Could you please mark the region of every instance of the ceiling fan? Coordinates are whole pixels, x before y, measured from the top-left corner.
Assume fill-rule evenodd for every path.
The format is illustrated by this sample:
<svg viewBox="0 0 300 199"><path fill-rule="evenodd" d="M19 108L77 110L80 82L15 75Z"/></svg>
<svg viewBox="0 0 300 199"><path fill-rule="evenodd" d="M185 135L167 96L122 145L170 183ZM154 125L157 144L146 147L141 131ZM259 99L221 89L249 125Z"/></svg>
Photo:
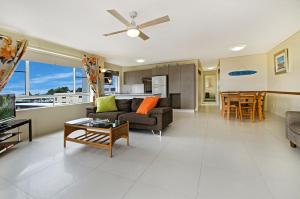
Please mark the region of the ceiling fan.
<svg viewBox="0 0 300 199"><path fill-rule="evenodd" d="M143 23L139 25L138 26L134 20L137 16L139 14L135 11L133 11L129 13L131 20L131 22L130 22L123 17L119 12L113 9L111 10L107 10L107 12L114 16L117 19L127 27L128 28L119 31L111 32L113 33L104 34L104 36L109 36L121 33L126 32L129 37L139 37L144 40L150 39L149 38L149 36L148 36L140 30L151 26L171 21L168 15Z"/></svg>

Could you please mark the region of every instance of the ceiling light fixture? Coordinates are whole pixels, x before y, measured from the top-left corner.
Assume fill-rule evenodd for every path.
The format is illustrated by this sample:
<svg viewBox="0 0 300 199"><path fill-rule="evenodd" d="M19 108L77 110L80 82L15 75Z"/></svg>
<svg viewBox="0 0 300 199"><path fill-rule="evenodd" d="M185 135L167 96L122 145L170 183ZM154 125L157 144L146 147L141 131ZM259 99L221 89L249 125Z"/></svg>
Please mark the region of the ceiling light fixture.
<svg viewBox="0 0 300 199"><path fill-rule="evenodd" d="M137 59L136 62L139 63L144 63L146 61L143 59Z"/></svg>
<svg viewBox="0 0 300 199"><path fill-rule="evenodd" d="M132 28L127 30L127 35L130 37L138 37L140 33L140 31L139 30L135 28Z"/></svg>
<svg viewBox="0 0 300 199"><path fill-rule="evenodd" d="M214 67L209 67L206 69L210 70L214 70L216 68Z"/></svg>
<svg viewBox="0 0 300 199"><path fill-rule="evenodd" d="M237 45L239 46L235 46L231 48L230 49L230 50L235 52L243 50L247 45Z"/></svg>

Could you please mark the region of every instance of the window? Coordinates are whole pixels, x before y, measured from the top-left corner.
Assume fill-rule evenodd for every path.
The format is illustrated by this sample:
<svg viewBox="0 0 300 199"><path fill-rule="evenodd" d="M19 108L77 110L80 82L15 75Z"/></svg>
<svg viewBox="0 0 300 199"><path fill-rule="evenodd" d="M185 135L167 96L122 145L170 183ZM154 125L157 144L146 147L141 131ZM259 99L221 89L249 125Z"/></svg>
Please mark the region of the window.
<svg viewBox="0 0 300 199"><path fill-rule="evenodd" d="M56 93L72 93L74 88L73 87L73 69L72 67L60 66L50 64L35 62L30 62L30 95L52 95Z"/></svg>
<svg viewBox="0 0 300 199"><path fill-rule="evenodd" d="M23 60L21 60L18 64L15 70L15 71L5 87L3 89L1 92L2 93L13 93L17 95L17 96L21 95L25 95L25 84L26 86L25 78L26 74L25 69L25 61Z"/></svg>
<svg viewBox="0 0 300 199"><path fill-rule="evenodd" d="M87 93L89 92L89 86L87 80L86 74L84 70L85 69L80 68L76 68L75 71L75 92L78 93L82 93L80 92Z"/></svg>
<svg viewBox="0 0 300 199"><path fill-rule="evenodd" d="M90 88L88 84L85 72L82 68L77 68L30 61L21 60L19 63L14 73L8 83L2 91L2 93L15 93L17 97L17 108L31 108L47 106L52 106L62 104L73 104L85 102L90 102Z"/></svg>

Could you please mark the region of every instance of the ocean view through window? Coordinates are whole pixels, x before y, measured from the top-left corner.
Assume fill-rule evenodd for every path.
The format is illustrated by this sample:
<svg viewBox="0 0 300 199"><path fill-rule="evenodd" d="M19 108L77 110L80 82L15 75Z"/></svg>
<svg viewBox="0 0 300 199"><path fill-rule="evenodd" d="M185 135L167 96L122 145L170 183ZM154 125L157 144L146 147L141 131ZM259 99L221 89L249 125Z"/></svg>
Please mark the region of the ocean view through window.
<svg viewBox="0 0 300 199"><path fill-rule="evenodd" d="M17 109L22 109L42 107L49 107L57 105L74 104L90 102L90 90L84 70L80 67L76 68L45 63L21 60L11 78L1 93L14 93L17 97L17 101L16 103Z"/></svg>

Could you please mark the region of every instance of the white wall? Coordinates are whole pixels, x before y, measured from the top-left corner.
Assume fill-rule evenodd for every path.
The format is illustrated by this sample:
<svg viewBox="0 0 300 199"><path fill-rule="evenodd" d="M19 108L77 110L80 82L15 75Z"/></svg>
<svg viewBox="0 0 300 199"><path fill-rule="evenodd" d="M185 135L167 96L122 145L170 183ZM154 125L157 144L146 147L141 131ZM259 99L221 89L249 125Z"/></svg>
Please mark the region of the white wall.
<svg viewBox="0 0 300 199"><path fill-rule="evenodd" d="M268 90L273 91L281 91L300 92L300 31L299 31L272 49L268 54ZM273 113L281 116L285 116L285 112L291 110L300 111L300 96L287 95L273 94L268 94L268 110ZM274 70L274 54L279 51L286 48L288 49L289 63L289 72L283 74L275 75Z"/></svg>
<svg viewBox="0 0 300 199"><path fill-rule="evenodd" d="M33 137L35 137L59 131L64 129L64 122L71 120L80 118L85 117L85 113L86 113L85 109L87 106L91 106L91 103L83 103L85 104L68 105L52 107L39 108L23 110L18 110L16 114L17 119L32 119L32 125ZM29 127L25 126L20 129L23 133L22 138L27 138L28 132L28 128Z"/></svg>
<svg viewBox="0 0 300 199"><path fill-rule="evenodd" d="M220 68L221 72L220 73L220 91L242 91L263 90L267 90L267 54L257 54L253 55L236 57L220 59ZM234 71L238 70L254 70L258 72L254 75L242 76L229 76L228 73Z"/></svg>
<svg viewBox="0 0 300 199"><path fill-rule="evenodd" d="M82 66L81 59L86 52L85 52L81 50L72 48L51 42L43 40L38 38L32 37L23 33L19 32L14 32L0 27L0 33L9 36L17 40L21 40L24 39L28 40L29 44L29 47L32 47L61 54L67 55L73 57L77 58L76 59L59 56L57 55L44 53L29 49L28 47L24 55L23 59L39 62L54 64L65 66L80 67ZM99 65L103 66L105 58L99 55L96 56L99 58Z"/></svg>

